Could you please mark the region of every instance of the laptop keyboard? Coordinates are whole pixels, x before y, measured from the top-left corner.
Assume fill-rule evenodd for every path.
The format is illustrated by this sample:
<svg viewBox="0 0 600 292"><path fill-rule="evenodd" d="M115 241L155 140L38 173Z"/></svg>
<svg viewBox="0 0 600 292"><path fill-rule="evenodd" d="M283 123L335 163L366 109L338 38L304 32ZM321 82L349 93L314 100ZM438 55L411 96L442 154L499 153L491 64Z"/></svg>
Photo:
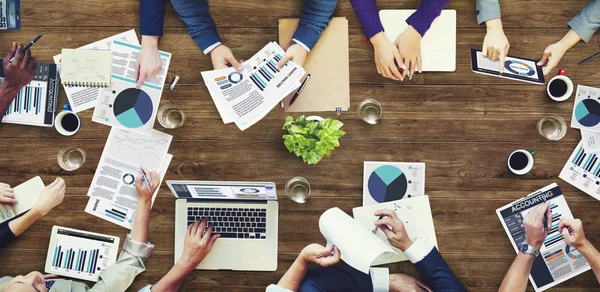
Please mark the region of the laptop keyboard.
<svg viewBox="0 0 600 292"><path fill-rule="evenodd" d="M209 217L209 223L214 223L213 232L221 235L220 238L256 239L266 239L266 209L256 208L215 208L193 207L188 207L188 226L206 217Z"/></svg>

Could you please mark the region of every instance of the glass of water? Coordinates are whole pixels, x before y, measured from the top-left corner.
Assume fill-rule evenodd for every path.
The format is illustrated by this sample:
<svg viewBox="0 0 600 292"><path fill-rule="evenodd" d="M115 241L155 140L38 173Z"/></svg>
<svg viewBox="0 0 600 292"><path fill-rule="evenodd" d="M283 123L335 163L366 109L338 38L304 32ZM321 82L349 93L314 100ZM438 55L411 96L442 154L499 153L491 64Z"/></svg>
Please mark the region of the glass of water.
<svg viewBox="0 0 600 292"><path fill-rule="evenodd" d="M559 140L564 137L567 131L567 126L565 121L562 117L558 116L550 116L541 119L537 124L537 130L540 135L547 139L552 140Z"/></svg>
<svg viewBox="0 0 600 292"><path fill-rule="evenodd" d="M67 171L73 171L79 169L85 163L86 157L85 153L82 149L74 147L67 147L60 150L58 154L57 159L59 166L63 169Z"/></svg>
<svg viewBox="0 0 600 292"><path fill-rule="evenodd" d="M185 120L185 116L182 110L176 106L168 104L163 106L159 109L157 114L159 123L166 129L174 129L180 127L184 124Z"/></svg>
<svg viewBox="0 0 600 292"><path fill-rule="evenodd" d="M298 203L305 203L309 196L310 196L311 190L309 182L305 178L301 177L294 177L287 182L285 188L285 192L288 197L292 200Z"/></svg>
<svg viewBox="0 0 600 292"><path fill-rule="evenodd" d="M369 124L377 124L380 119L382 115L382 109L380 103L373 99L369 98L362 101L359 105L357 109L358 116L364 121Z"/></svg>

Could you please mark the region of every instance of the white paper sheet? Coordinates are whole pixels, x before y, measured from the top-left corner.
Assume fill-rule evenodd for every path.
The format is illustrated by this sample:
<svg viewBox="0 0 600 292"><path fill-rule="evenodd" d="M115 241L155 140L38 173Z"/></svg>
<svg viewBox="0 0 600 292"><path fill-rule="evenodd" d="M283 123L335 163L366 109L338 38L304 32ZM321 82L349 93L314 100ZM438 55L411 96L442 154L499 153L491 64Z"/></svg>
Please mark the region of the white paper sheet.
<svg viewBox="0 0 600 292"><path fill-rule="evenodd" d="M591 152L593 153L600 152L600 132L597 132L585 130L581 129L580 132L581 132L582 140L582 145L586 152Z"/></svg>
<svg viewBox="0 0 600 292"><path fill-rule="evenodd" d="M100 88L82 87L70 87L64 86L64 89L72 109L75 113L92 108L96 105L100 92ZM78 49L101 50L109 50L113 40L120 40L124 42L139 45L137 35L134 29L109 37L87 45L78 48ZM61 54L60 54L53 57L55 64L61 64Z"/></svg>
<svg viewBox="0 0 600 292"><path fill-rule="evenodd" d="M437 245L436 235L429 202L428 196L420 196L416 197L362 207L353 208L353 214L355 219L360 222L365 229L370 232L377 226L373 224L380 218L374 215L375 211L386 209L395 211L399 218L403 223L407 233L413 242L418 242L422 246L429 248ZM398 254L385 254L379 257L374 261L373 265L377 265L409 260L400 250L390 245L384 232L377 228L375 235L381 240L392 247Z"/></svg>
<svg viewBox="0 0 600 292"><path fill-rule="evenodd" d="M40 176L37 176L13 188L13 192L14 196L18 203L12 206L8 205L0 205L0 223L10 219L27 211L33 207L37 202L45 186Z"/></svg>
<svg viewBox="0 0 600 292"><path fill-rule="evenodd" d="M111 48L113 52L113 62L111 84L111 88L102 89L91 121L107 125L147 134L152 132L171 58L171 53L159 51L163 67L156 77L150 80L146 80L140 89L135 89L137 82L136 69L137 59L142 47L115 40L114 39Z"/></svg>
<svg viewBox="0 0 600 292"><path fill-rule="evenodd" d="M335 245L341 251L341 259L349 265L358 270L366 274L369 272L369 268L376 259L383 254L389 254L398 255L390 246L383 242L373 234L365 229L359 222L348 215L338 208L331 208L323 213L319 220L319 227L320 231L327 241L327 245Z"/></svg>
<svg viewBox="0 0 600 292"><path fill-rule="evenodd" d="M363 184L363 206L419 196L425 195L425 163L411 162L380 162L364 161Z"/></svg>

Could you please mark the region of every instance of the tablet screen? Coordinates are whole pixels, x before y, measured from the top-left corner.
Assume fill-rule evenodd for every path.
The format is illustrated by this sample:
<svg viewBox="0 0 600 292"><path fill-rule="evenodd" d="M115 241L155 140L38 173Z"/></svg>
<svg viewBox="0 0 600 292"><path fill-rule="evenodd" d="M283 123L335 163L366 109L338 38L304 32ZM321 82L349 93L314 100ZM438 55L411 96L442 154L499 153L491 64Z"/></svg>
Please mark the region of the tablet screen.
<svg viewBox="0 0 600 292"><path fill-rule="evenodd" d="M118 238L96 234L91 234L86 232L70 229L59 228L53 237L54 241L50 243L51 249L48 254L51 271L54 273L75 278L97 281L99 274L115 261L118 248Z"/></svg>
<svg viewBox="0 0 600 292"><path fill-rule="evenodd" d="M540 79L538 73L536 69L536 63L532 61L510 57L507 56L505 60L504 67L504 74L509 75L523 77L533 79ZM477 64L480 69L491 70L489 71L499 72L500 65L499 61L494 62L482 56L482 52L477 50L476 54L477 58Z"/></svg>

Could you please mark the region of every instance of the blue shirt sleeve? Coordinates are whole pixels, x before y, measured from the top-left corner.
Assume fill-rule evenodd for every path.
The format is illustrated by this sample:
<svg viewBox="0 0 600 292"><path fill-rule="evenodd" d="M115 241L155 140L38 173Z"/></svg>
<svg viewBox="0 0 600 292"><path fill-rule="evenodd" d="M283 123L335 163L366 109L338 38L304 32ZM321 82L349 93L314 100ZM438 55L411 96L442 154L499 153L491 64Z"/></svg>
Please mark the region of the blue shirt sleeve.
<svg viewBox="0 0 600 292"><path fill-rule="evenodd" d="M165 11L165 0L140 0L140 30L142 35L157 36L162 36L163 34L164 21Z"/></svg>
<svg viewBox="0 0 600 292"><path fill-rule="evenodd" d="M299 21L299 24L292 38L304 44L310 50L315 46L321 35L323 30L327 27L331 19L337 4L337 0L305 0L302 7L303 13Z"/></svg>
<svg viewBox="0 0 600 292"><path fill-rule="evenodd" d="M591 39L593 35L600 27L600 0L591 0L585 8L574 18L567 24L583 41L587 43Z"/></svg>
<svg viewBox="0 0 600 292"><path fill-rule="evenodd" d="M9 225L10 220L9 220L0 224L0 248L4 247L14 240L16 237L10 228Z"/></svg>
<svg viewBox="0 0 600 292"><path fill-rule="evenodd" d="M210 14L209 5L208 0L198 0L194 1L184 0L171 0L174 9L179 18L185 23L189 35L196 43L206 55L212 48L213 50L215 44L223 42L222 41L218 33L216 24Z"/></svg>
<svg viewBox="0 0 600 292"><path fill-rule="evenodd" d="M420 261L414 264L418 272L427 286L429 286L433 291L450 292L465 292L467 291L462 284L456 277L446 262L439 253L439 251L434 247L428 255Z"/></svg>

